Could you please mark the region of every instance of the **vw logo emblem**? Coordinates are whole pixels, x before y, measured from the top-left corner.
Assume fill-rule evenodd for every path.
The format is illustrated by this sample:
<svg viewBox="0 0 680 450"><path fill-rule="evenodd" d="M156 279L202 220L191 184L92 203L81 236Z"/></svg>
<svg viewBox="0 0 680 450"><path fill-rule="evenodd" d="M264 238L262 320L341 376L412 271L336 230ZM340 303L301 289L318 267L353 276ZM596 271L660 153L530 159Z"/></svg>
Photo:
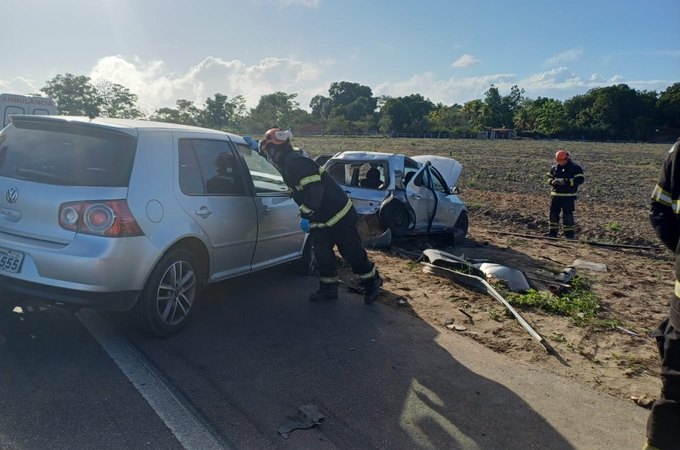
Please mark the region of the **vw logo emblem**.
<svg viewBox="0 0 680 450"><path fill-rule="evenodd" d="M14 203L17 201L18 197L18 190L16 187L12 186L6 192L6 200L10 203Z"/></svg>

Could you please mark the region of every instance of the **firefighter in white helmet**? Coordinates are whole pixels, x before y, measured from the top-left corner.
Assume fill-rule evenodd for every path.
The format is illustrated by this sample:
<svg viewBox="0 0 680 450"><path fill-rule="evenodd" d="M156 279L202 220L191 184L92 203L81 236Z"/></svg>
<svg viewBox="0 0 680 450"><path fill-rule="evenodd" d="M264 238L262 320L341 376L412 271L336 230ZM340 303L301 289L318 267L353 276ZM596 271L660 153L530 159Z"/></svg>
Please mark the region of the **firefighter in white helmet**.
<svg viewBox="0 0 680 450"><path fill-rule="evenodd" d="M299 206L301 217L301 228L306 232L310 232L310 237L313 241L315 255L319 266L320 282L319 289L309 297L311 301L335 300L338 296L339 282L334 246L337 246L341 256L350 264L354 273L358 275L364 290L364 303L369 304L377 300L382 282L380 275L363 247L356 227L358 216L351 201L336 181L315 162L294 150L290 142L292 132L275 127L268 130L260 142L261 151L280 171L286 184L290 189L294 200Z"/></svg>

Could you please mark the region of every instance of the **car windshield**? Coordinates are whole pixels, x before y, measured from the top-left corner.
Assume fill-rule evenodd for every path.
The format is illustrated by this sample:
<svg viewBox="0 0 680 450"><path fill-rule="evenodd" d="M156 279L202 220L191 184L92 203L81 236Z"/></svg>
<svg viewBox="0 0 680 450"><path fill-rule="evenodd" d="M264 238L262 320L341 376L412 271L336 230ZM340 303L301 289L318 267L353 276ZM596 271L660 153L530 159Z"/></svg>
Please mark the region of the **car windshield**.
<svg viewBox="0 0 680 450"><path fill-rule="evenodd" d="M127 186L135 153L136 141L134 137L120 133L103 131L94 127L52 127L45 129L33 124L29 127L21 127L9 126L0 133L0 176L48 184L80 186L109 186L114 187Z"/></svg>

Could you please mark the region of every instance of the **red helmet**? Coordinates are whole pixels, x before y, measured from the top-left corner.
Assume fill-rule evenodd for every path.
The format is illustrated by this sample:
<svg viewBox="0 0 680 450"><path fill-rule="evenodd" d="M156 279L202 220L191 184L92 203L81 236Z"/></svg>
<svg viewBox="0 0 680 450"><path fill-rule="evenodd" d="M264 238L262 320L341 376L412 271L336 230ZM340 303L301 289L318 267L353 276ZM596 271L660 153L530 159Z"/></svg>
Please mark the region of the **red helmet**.
<svg viewBox="0 0 680 450"><path fill-rule="evenodd" d="M570 153L564 150L560 150L556 152L555 156L555 160L558 162L563 162L567 161L570 157Z"/></svg>
<svg viewBox="0 0 680 450"><path fill-rule="evenodd" d="M272 128L265 132L263 139L260 142L260 146L261 150L266 150L266 147L270 144L283 144L288 142L293 136L291 130L282 130L279 128Z"/></svg>

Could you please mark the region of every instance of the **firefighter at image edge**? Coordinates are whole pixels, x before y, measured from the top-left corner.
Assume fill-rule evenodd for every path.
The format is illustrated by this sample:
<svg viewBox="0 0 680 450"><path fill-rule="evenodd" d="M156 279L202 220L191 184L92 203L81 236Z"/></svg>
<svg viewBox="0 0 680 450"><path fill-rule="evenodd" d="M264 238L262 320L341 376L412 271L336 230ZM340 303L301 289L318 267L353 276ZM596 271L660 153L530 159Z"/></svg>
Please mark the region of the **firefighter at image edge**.
<svg viewBox="0 0 680 450"><path fill-rule="evenodd" d="M341 256L351 265L353 271L359 278L364 289L364 303L369 304L375 301L379 295L382 279L363 247L357 228L358 215L351 201L334 179L315 162L294 150L290 142L292 132L275 127L268 130L260 142L261 151L280 171L286 184L290 188L293 199L299 206L301 218L300 225L303 231L309 232L314 246L314 253L318 263L320 277L319 290L310 296L310 301L334 300L338 298L339 280L334 249L336 244Z"/></svg>
<svg viewBox="0 0 680 450"><path fill-rule="evenodd" d="M670 299L669 317L662 322L652 334L656 338L661 361L660 375L662 384L660 395L654 403L647 424L647 442L642 449L649 450L680 450L680 342L679 338L680 328L680 141L679 138L669 152L663 165L659 181L652 194L650 217L653 228L660 239L675 254L675 274L674 293Z"/></svg>

